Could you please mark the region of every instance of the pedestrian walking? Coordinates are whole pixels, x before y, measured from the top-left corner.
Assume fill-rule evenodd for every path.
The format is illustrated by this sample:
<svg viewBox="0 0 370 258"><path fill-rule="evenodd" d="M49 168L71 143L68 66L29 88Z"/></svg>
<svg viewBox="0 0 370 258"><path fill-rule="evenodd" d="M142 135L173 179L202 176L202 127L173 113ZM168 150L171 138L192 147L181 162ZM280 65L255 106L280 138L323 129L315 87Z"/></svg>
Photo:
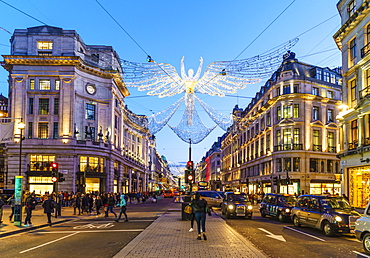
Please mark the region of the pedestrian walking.
<svg viewBox="0 0 370 258"><path fill-rule="evenodd" d="M73 200L72 201L72 206L74 209L74 214L72 215L76 215L76 210L78 210L78 215L81 215L81 202L80 195L78 194L74 195L72 197Z"/></svg>
<svg viewBox="0 0 370 258"><path fill-rule="evenodd" d="M195 195L195 199L191 201L191 205L195 214L195 219L197 223L198 236L197 239L201 241L201 234L203 234L203 240L207 240L205 223L206 221L206 216L207 212L210 216L210 211L208 207L207 201L203 199L200 199L201 195L198 191Z"/></svg>
<svg viewBox="0 0 370 258"><path fill-rule="evenodd" d="M5 201L3 199L1 195L0 198L0 226L2 223L3 210L4 204L5 206Z"/></svg>
<svg viewBox="0 0 370 258"><path fill-rule="evenodd" d="M11 208L11 213L9 217L9 221L13 221L12 220L14 213L15 202L14 197L14 193L7 201Z"/></svg>
<svg viewBox="0 0 370 258"><path fill-rule="evenodd" d="M35 198L35 194L33 193L29 196L28 196L25 202L26 212L26 216L24 224L24 226L28 227L29 226L33 226L31 222L32 212L35 208L37 204L37 202Z"/></svg>
<svg viewBox="0 0 370 258"><path fill-rule="evenodd" d="M100 209L103 205L103 203L100 196L98 195L95 200L95 206L97 215L98 217L101 213L100 214Z"/></svg>
<svg viewBox="0 0 370 258"><path fill-rule="evenodd" d="M194 230L195 213L194 209L193 208L193 210L191 214L191 221L190 219L191 223L191 226L189 230L189 232L193 232ZM192 195L191 197L191 201L194 200L195 196L196 195Z"/></svg>
<svg viewBox="0 0 370 258"><path fill-rule="evenodd" d="M60 193L55 193L55 204L56 202L55 218L62 215L61 214L62 202L64 197L62 192L58 192Z"/></svg>
<svg viewBox="0 0 370 258"><path fill-rule="evenodd" d="M83 214L84 212L88 213L88 200L85 194L82 194L81 197L81 211L82 209L81 214Z"/></svg>
<svg viewBox="0 0 370 258"><path fill-rule="evenodd" d="M114 221L119 222L119 221L121 217L123 213L125 217L125 222L128 222L128 217L126 213L126 209L127 201L128 199L126 195L122 194L120 197L120 201L119 206L121 207L120 212L118 218Z"/></svg>
<svg viewBox="0 0 370 258"><path fill-rule="evenodd" d="M50 227L52 224L51 217L53 216L50 214L54 213L54 209L56 205L51 195L49 195L47 199L43 202L42 207L44 208L44 212L47 216L47 223L48 223Z"/></svg>
<svg viewBox="0 0 370 258"><path fill-rule="evenodd" d="M108 195L107 204L105 218L109 217L108 216L109 211L110 212L114 214L117 219L117 214L113 211L114 203L115 205L115 200L113 195L109 193Z"/></svg>

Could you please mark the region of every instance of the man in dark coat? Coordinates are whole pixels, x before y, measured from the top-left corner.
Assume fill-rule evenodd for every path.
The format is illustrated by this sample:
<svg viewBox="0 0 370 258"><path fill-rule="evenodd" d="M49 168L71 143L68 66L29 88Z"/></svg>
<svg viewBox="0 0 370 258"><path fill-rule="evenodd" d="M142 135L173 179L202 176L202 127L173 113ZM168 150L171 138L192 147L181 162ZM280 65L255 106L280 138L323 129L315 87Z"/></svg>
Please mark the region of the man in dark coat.
<svg viewBox="0 0 370 258"><path fill-rule="evenodd" d="M37 202L35 198L35 194L33 192L31 195L27 197L25 204L26 208L26 216L24 226L33 226L31 222L32 212L32 210L34 210L37 204Z"/></svg>
<svg viewBox="0 0 370 258"><path fill-rule="evenodd" d="M49 194L48 199L45 200L42 206L44 209L44 213L46 213L48 221L49 226L53 225L52 224L51 217L51 213L55 212L54 211L55 206L56 206L54 201L53 200L53 199Z"/></svg>

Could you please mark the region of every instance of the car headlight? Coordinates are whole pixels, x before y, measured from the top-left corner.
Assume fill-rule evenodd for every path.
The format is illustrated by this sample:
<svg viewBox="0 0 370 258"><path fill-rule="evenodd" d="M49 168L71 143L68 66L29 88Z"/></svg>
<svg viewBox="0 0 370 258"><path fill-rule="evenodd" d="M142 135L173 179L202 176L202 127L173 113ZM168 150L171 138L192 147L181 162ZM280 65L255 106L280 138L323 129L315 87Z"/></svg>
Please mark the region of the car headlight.
<svg viewBox="0 0 370 258"><path fill-rule="evenodd" d="M253 206L252 205L248 205L247 208L248 210L252 210L253 208Z"/></svg>
<svg viewBox="0 0 370 258"><path fill-rule="evenodd" d="M285 211L285 213L290 213L290 209L288 208L286 208Z"/></svg>
<svg viewBox="0 0 370 258"><path fill-rule="evenodd" d="M228 209L230 209L230 210L234 209L234 206L232 205L228 205Z"/></svg>
<svg viewBox="0 0 370 258"><path fill-rule="evenodd" d="M335 221L340 222L342 221L342 218L339 216L335 216Z"/></svg>

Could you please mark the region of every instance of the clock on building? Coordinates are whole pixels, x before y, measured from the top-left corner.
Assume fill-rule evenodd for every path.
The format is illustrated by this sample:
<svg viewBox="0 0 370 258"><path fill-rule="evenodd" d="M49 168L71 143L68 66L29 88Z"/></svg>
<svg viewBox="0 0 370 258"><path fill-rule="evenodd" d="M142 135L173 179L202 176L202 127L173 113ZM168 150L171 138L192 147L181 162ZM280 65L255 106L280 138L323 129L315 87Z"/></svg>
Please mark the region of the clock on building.
<svg viewBox="0 0 370 258"><path fill-rule="evenodd" d="M91 95L95 94L96 90L96 87L94 85L88 84L87 83L86 88L87 93L91 94Z"/></svg>

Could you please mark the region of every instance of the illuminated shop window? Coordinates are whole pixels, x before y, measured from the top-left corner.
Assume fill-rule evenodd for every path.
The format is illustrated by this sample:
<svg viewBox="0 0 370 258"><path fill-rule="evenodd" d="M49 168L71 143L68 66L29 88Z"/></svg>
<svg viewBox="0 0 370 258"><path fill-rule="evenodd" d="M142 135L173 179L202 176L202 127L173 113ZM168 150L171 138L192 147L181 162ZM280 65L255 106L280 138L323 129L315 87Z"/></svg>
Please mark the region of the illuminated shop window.
<svg viewBox="0 0 370 258"><path fill-rule="evenodd" d="M38 155L31 155L30 158L30 171L51 171L50 163L55 162L55 156L53 155L45 155L42 154ZM49 180L50 182L50 177Z"/></svg>
<svg viewBox="0 0 370 258"><path fill-rule="evenodd" d="M79 163L80 168L80 172L94 172L103 173L104 171L104 158L98 157L85 156L81 156L80 159L80 165Z"/></svg>

